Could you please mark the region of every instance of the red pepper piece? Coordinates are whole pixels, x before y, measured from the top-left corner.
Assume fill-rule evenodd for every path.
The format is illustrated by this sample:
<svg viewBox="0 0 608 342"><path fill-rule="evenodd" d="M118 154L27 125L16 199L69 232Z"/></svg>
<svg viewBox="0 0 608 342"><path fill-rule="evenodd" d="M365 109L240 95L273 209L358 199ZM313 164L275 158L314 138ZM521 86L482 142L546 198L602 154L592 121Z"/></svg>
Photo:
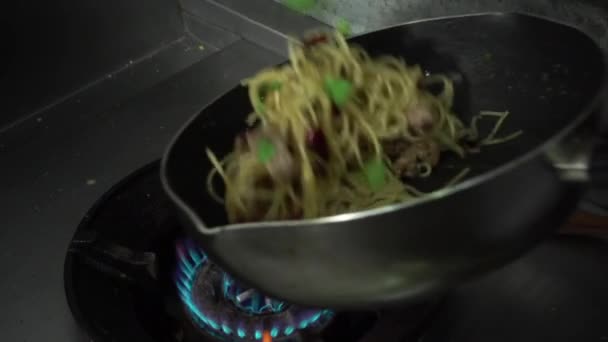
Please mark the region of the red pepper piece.
<svg viewBox="0 0 608 342"><path fill-rule="evenodd" d="M328 148L326 138L324 134L321 130L318 129L308 132L307 137L307 143L318 155L324 159L328 159Z"/></svg>
<svg viewBox="0 0 608 342"><path fill-rule="evenodd" d="M328 37L324 34L317 34L305 39L304 40L303 42L305 46L310 47L319 44L327 43L328 41Z"/></svg>

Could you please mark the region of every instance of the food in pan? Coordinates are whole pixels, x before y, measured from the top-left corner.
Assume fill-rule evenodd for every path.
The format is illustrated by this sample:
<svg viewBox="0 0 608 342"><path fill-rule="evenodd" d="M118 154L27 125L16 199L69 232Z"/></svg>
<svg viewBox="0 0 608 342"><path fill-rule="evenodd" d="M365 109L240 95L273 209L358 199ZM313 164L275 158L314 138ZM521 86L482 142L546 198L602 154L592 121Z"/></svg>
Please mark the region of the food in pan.
<svg viewBox="0 0 608 342"><path fill-rule="evenodd" d="M413 179L430 177L445 153L454 153L463 158L485 146L504 142L517 138L521 131L499 137L499 131L509 113L482 112L469 123L463 123L452 110L454 92L453 81L445 75L426 75L420 66L407 64L401 59L391 56L371 57L361 48L348 43L340 32L317 32L289 43L290 64L265 69L245 82L253 110L247 120L250 129L237 137L232 152L220 158L208 149L206 153L215 167L208 177L208 191L224 204L230 223L272 220L307 219L363 210L402 202L424 195L410 184ZM489 135L481 138L477 128L478 120L493 119L495 124ZM215 176L220 176L224 185L223 195L213 187ZM449 183L454 184L465 175L466 168Z"/></svg>

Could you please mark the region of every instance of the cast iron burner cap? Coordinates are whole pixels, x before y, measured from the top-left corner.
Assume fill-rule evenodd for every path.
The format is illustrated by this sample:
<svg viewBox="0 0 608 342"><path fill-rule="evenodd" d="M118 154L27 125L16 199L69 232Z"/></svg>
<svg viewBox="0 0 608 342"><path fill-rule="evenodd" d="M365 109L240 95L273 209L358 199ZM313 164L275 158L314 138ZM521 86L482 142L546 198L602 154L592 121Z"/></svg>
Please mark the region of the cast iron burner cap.
<svg viewBox="0 0 608 342"><path fill-rule="evenodd" d="M329 310L297 307L265 296L254 289L242 287L216 265L209 260L203 251L190 241L178 242L177 249L178 265L175 277L176 286L180 297L191 319L203 332L222 340L255 342L262 340L264 334L269 335L273 341L289 341L298 340L301 330L315 331L319 332L328 323L333 316L333 312Z"/></svg>

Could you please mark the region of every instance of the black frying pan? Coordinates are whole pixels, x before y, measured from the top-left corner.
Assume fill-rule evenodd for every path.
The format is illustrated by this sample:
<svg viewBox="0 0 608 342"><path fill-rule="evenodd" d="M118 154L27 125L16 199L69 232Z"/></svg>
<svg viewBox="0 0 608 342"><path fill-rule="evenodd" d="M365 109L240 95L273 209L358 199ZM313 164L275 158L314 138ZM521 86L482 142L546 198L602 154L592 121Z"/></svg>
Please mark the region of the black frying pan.
<svg viewBox="0 0 608 342"><path fill-rule="evenodd" d="M353 214L315 220L227 225L223 208L214 202L206 191L205 178L211 166L204 153L205 146L222 155L231 149L234 136L245 129L244 117L251 111L245 88L238 86L211 104L187 123L171 143L163 159L162 176L164 187L177 207L189 232L215 261L240 280L271 295L300 304L333 307L358 307L412 300L439 290L449 289L470 276L501 265L514 258L558 227L574 208L589 177L588 167L596 118L592 113L597 107L604 80L604 55L592 40L574 28L534 17L516 14L484 14L415 22L366 34L352 39L374 55L387 54L404 57L408 63L420 64L429 71L462 75L463 81L457 84L455 110L466 121L481 110L508 110L512 113L503 129L507 132L523 129L524 134L515 141L490 148L464 161L444 159L435 181L465 165L473 169L472 176L459 185L415 202ZM419 185L433 188L433 183Z"/></svg>

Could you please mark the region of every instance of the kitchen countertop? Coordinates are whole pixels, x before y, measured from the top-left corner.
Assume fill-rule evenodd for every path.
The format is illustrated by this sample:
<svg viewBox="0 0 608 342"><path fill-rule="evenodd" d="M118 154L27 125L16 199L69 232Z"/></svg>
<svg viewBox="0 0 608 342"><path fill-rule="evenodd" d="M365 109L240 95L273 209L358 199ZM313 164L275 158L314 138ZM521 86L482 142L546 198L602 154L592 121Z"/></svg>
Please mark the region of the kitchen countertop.
<svg viewBox="0 0 608 342"><path fill-rule="evenodd" d="M239 15L235 9L209 0L184 4L184 35L153 55L127 61L127 65L55 104L27 116L0 130L0 189L0 214L3 228L0 232L0 302L4 303L0 316L0 341L83 341L87 339L76 326L66 302L63 286L63 264L69 242L79 221L94 202L115 183L139 167L159 158L170 138L186 120L215 98L261 68L283 61L282 44L289 21L278 28L274 24ZM291 27L294 32L322 24L314 20L298 18ZM216 20L221 16L223 22L213 23L195 14L214 7ZM287 19L295 15L280 12L285 10L274 5L276 14Z"/></svg>
<svg viewBox="0 0 608 342"><path fill-rule="evenodd" d="M0 314L0 333L5 341L30 341L45 340L50 336L65 342L75 336L74 324L63 294L63 260L70 240L79 221L87 210L110 186L135 169L160 157L169 139L182 123L207 103L236 84L241 79L262 67L282 60L280 56L244 40L239 40L221 51L195 64L164 82L108 110L90 115L69 113L45 116L26 122L3 135L0 139L2 149L0 156L4 166L0 170L0 208L3 226L0 236L0 266L3 276L0 285L0 300L4 306ZM246 54L248 63L238 63Z"/></svg>

